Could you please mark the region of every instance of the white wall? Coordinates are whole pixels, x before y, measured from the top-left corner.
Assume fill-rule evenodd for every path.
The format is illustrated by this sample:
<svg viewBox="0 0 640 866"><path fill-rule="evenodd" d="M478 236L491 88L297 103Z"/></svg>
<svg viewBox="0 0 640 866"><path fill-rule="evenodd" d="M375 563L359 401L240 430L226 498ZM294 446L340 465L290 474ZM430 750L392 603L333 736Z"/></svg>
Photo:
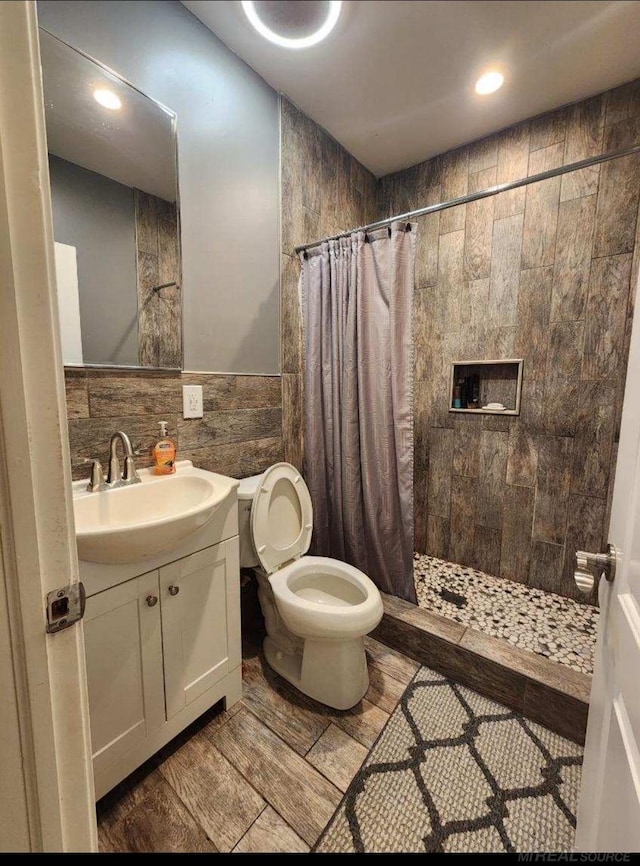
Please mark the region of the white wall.
<svg viewBox="0 0 640 866"><path fill-rule="evenodd" d="M178 2L95 0L39 0L38 9L40 24L61 39L114 69L139 88L177 113L183 274L184 369L226 372L279 373L279 123L277 94Z"/></svg>

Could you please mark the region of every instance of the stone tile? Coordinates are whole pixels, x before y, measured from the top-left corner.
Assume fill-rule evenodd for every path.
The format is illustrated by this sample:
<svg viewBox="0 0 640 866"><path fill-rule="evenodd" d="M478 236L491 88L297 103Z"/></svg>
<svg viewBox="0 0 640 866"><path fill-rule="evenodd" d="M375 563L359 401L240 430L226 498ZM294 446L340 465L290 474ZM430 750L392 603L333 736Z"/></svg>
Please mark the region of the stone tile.
<svg viewBox="0 0 640 866"><path fill-rule="evenodd" d="M516 324L516 320L523 228L523 214L522 213L501 219L495 219L493 231L489 305L488 314L490 321L495 325L507 326Z"/></svg>
<svg viewBox="0 0 640 866"><path fill-rule="evenodd" d="M517 356L525 359L526 374L529 380L541 380L545 378L547 356L549 345L549 329L553 276L553 269L549 267L521 271L518 294L517 317L517 329L514 350Z"/></svg>
<svg viewBox="0 0 640 866"><path fill-rule="evenodd" d="M534 491L524 487L507 486L504 498L500 566L500 576L514 581L527 582L530 560L531 536L533 513Z"/></svg>
<svg viewBox="0 0 640 866"><path fill-rule="evenodd" d="M204 831L196 822L178 796L167 783L162 780L157 786L140 801L122 821L109 828L99 824L98 831L100 853L175 853L179 852L206 853L216 853L216 848L208 839Z"/></svg>
<svg viewBox="0 0 640 866"><path fill-rule="evenodd" d="M206 446L201 448L187 449L179 453L179 458L191 460L196 467L233 477L240 478L261 473L274 463L284 461L284 455L282 437L271 438L219 445Z"/></svg>
<svg viewBox="0 0 640 866"><path fill-rule="evenodd" d="M89 416L88 385L85 371L78 375L71 374L68 369L65 372L65 384L67 417L70 419L85 418Z"/></svg>
<svg viewBox="0 0 640 866"><path fill-rule="evenodd" d="M326 714L318 709L314 702L304 696L271 670L260 654L254 658L243 662L243 700L246 706L272 730L300 755L305 755L326 729L329 723Z"/></svg>
<svg viewBox="0 0 640 866"><path fill-rule="evenodd" d="M467 628L449 642L475 647L483 658L490 659L539 682L586 702L589 697L589 679L586 675L592 672L599 614L597 607L583 603L522 583L515 583L487 573L432 557L416 554L414 558L414 571L419 612L430 616L426 622L421 622L417 614L402 617L417 630L434 633L432 622L441 623L444 614L459 629ZM417 647L420 641L414 637L409 639L409 645ZM473 629L481 634L476 637L470 634Z"/></svg>
<svg viewBox="0 0 640 866"><path fill-rule="evenodd" d="M503 504L508 456L508 433L488 431L483 430L481 437L480 460L480 475L477 488L476 524L492 529L502 529Z"/></svg>
<svg viewBox="0 0 640 866"><path fill-rule="evenodd" d="M489 574L498 575L500 567L501 535L501 531L478 525L475 528L475 539L474 548L473 567Z"/></svg>
<svg viewBox="0 0 640 866"><path fill-rule="evenodd" d="M482 139L469 145L468 170L470 175L497 166L498 158L498 149L499 135L494 135Z"/></svg>
<svg viewBox="0 0 640 866"><path fill-rule="evenodd" d="M450 533L450 527L449 520L432 514L428 513L426 518L427 528L427 534L426 551L435 556L441 557L446 559L449 555Z"/></svg>
<svg viewBox="0 0 640 866"><path fill-rule="evenodd" d="M472 202L467 205L464 250L464 280L478 280L490 277L491 269L494 205L494 196ZM496 185L496 168L492 167L477 172L469 176L469 192L475 192Z"/></svg>
<svg viewBox="0 0 640 866"><path fill-rule="evenodd" d="M594 257L610 256L633 251L636 231L636 224L640 191L640 159L637 155L612 160L601 165L594 239ZM620 124L607 129L605 137L605 151L623 149L628 143L621 134Z"/></svg>
<svg viewBox="0 0 640 866"><path fill-rule="evenodd" d="M182 414L182 382L180 374L167 378L148 378L140 376L127 378L111 377L90 378L88 382L88 393L91 418L112 418L120 416L137 415Z"/></svg>
<svg viewBox="0 0 640 866"><path fill-rule="evenodd" d="M564 541L567 522L567 504L571 483L571 473L574 442L572 438L563 437L541 436L539 440L538 460L533 531L534 539L560 544Z"/></svg>
<svg viewBox="0 0 640 866"><path fill-rule="evenodd" d="M438 158L441 174L441 193L443 201L448 201L466 195L468 191L469 151L467 147L463 147L449 152ZM463 205L440 212L440 234L463 230L465 225L466 207Z"/></svg>
<svg viewBox="0 0 640 866"><path fill-rule="evenodd" d="M530 121L530 149L532 152L564 141L566 134L567 109L559 109L559 110L542 115Z"/></svg>
<svg viewBox="0 0 640 866"><path fill-rule="evenodd" d="M466 565L471 565L474 557L476 502L474 487L474 482L462 477L454 476L452 480L451 497L450 533L449 555L453 561Z"/></svg>
<svg viewBox="0 0 640 866"><path fill-rule="evenodd" d="M561 583L559 579L562 573L564 557L564 545L535 540L532 545L531 561L528 584L539 589L554 592L559 592L561 588Z"/></svg>
<svg viewBox="0 0 640 866"><path fill-rule="evenodd" d="M302 472L304 462L304 426L305 422L303 413L302 384L302 376L292 374L283 374L282 378L283 394L282 412L283 430L283 442L286 461L295 466Z"/></svg>
<svg viewBox="0 0 640 866"><path fill-rule="evenodd" d="M546 727L550 727L559 734L580 744L584 744L585 740L589 704L537 683L528 682L525 688L523 714Z"/></svg>
<svg viewBox="0 0 640 866"><path fill-rule="evenodd" d="M582 378L589 380L606 379L620 374L625 356L624 349L624 339L631 270L631 254L593 259L591 270L586 316Z"/></svg>
<svg viewBox="0 0 640 866"><path fill-rule="evenodd" d="M574 572L576 567L575 554L577 550L584 550L594 552L604 550L607 539L608 526L607 507L606 500L572 493L569 497L568 504L568 517L565 547L566 551L561 585L557 591L571 598L575 598L583 602L589 601L594 604L596 600L596 593L590 598L584 595L578 591L574 580Z"/></svg>
<svg viewBox="0 0 640 866"><path fill-rule="evenodd" d="M300 267L298 259L293 256L281 255L281 305L280 309L282 354L282 373L299 373L301 362L301 319L298 286Z"/></svg>
<svg viewBox="0 0 640 866"><path fill-rule="evenodd" d="M410 683L419 667L418 663L369 636L365 636L364 641L369 667L373 666L398 682L405 686Z"/></svg>
<svg viewBox="0 0 640 866"><path fill-rule="evenodd" d="M460 313L460 325L462 333L471 333L480 338L483 332L482 327L486 316L489 300L490 278L470 281L463 284L462 293L462 303ZM480 351L479 347L476 352Z"/></svg>
<svg viewBox="0 0 640 866"><path fill-rule="evenodd" d="M252 786L284 819L308 845L314 844L340 801L340 791L291 749L247 710L241 710L222 728L214 735L213 742L218 749L245 777Z"/></svg>
<svg viewBox="0 0 640 866"><path fill-rule="evenodd" d="M596 196L592 195L568 200L560 204L559 209L551 310L551 321L574 321L583 319L587 300L593 236L595 222Z"/></svg>
<svg viewBox="0 0 640 866"><path fill-rule="evenodd" d="M458 644L466 630L464 626L448 617L435 613L428 609L429 605L418 606L382 592L382 596L385 618L414 626L419 631L441 639L449 644ZM414 556L414 566L419 584L421 567L425 561L429 563L435 559L432 557ZM461 567L450 562L446 564L451 571L460 572ZM393 646L387 642L383 641L386 645ZM410 658L414 657L409 653Z"/></svg>
<svg viewBox="0 0 640 866"><path fill-rule="evenodd" d="M308 853L310 848L269 805L263 811L235 847L231 853L246 854L285 854Z"/></svg>
<svg viewBox="0 0 640 866"><path fill-rule="evenodd" d="M265 807L263 800L229 761L221 755L204 731L191 738L162 761L159 768L160 772L207 834L221 852L230 852Z"/></svg>
<svg viewBox="0 0 640 866"><path fill-rule="evenodd" d="M442 518L448 518L450 511L451 485L451 470L453 454L453 430L447 429L431 428L429 438L429 473L428 506L429 514L438 516Z"/></svg>
<svg viewBox="0 0 640 866"><path fill-rule="evenodd" d="M522 247L522 268L526 269L553 265L555 259L556 237L560 188L561 178L557 177L528 185L526 189L526 200ZM545 150L551 150L559 146L555 145Z"/></svg>
<svg viewBox="0 0 640 866"><path fill-rule="evenodd" d="M637 79L607 92L606 97L606 114L605 119L607 125L611 125L627 119L637 117L640 113L640 84Z"/></svg>
<svg viewBox="0 0 640 866"><path fill-rule="evenodd" d="M568 322L564 323L553 323L550 328L550 338L547 359L544 417L545 429L550 433L560 436L570 436L574 434L583 360L584 326L583 322Z"/></svg>
<svg viewBox="0 0 640 866"><path fill-rule="evenodd" d="M307 761L342 791L346 791L351 781L368 755L368 749L350 737L340 728L332 724L314 745L307 755Z"/></svg>
<svg viewBox="0 0 640 866"><path fill-rule="evenodd" d="M528 166L528 175L531 176L545 172L559 167L563 165L564 145L564 140L539 148L530 150ZM527 190L531 189L530 185Z"/></svg>
<svg viewBox="0 0 640 866"><path fill-rule="evenodd" d="M191 420L178 419L178 434L181 449L190 450L208 446L214 443L221 444L282 436L282 411L280 407L260 409L242 409L227 411L215 411L207 414L203 419Z"/></svg>
<svg viewBox="0 0 640 866"><path fill-rule="evenodd" d="M579 415L573 451L573 462L571 482L571 492L606 498L609 485L609 474L615 427L615 409L613 405L590 404L585 406Z"/></svg>
<svg viewBox="0 0 640 866"><path fill-rule="evenodd" d="M477 478L480 473L480 455L481 431L478 425L474 423L473 427L457 427L454 431L452 468L453 474L470 479Z"/></svg>
<svg viewBox="0 0 640 866"><path fill-rule="evenodd" d="M530 140L529 123L525 122L502 132L500 137L497 168L497 184L521 179L527 176L528 169ZM495 203L494 218L497 220L523 213L525 205L525 188L519 188L497 195Z"/></svg>
<svg viewBox="0 0 640 866"><path fill-rule="evenodd" d="M428 504L428 470L416 468L414 464L413 488L414 504L414 549L426 552L428 543L427 528Z"/></svg>
<svg viewBox="0 0 640 866"><path fill-rule="evenodd" d="M438 314L442 315L445 325L445 330L449 332L457 330L460 322L461 291L464 278L464 253L465 231L455 231L439 237L438 273L437 302L439 309Z"/></svg>
<svg viewBox="0 0 640 866"><path fill-rule="evenodd" d="M508 457L506 478L507 484L526 487L531 487L535 486L538 459L538 450L537 437L533 434L522 424L514 424L511 428L509 435Z"/></svg>
<svg viewBox="0 0 640 866"><path fill-rule="evenodd" d="M567 124L564 163L567 164L598 155L602 152L603 143L605 102L603 94L575 104L567 108ZM600 165L562 175L560 200L563 201L597 193Z"/></svg>
<svg viewBox="0 0 640 866"><path fill-rule="evenodd" d="M415 282L416 288L435 285L437 281L438 267L438 244L440 220L440 212L436 212L416 219L418 225L415 260ZM440 202L440 188L438 187L426 191L425 205Z"/></svg>
<svg viewBox="0 0 640 866"><path fill-rule="evenodd" d="M370 749L388 720L389 716L380 706L373 704L365 698L350 710L342 711L329 711L328 715L331 720L353 738L366 747Z"/></svg>

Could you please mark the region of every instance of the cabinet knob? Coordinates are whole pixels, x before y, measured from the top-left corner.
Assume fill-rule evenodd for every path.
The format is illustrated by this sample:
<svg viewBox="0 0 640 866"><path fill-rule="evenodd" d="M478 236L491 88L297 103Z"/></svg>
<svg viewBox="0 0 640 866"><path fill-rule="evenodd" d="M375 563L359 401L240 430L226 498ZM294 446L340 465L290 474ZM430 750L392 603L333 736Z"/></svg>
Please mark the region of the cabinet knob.
<svg viewBox="0 0 640 866"><path fill-rule="evenodd" d="M154 595L148 595L146 598L146 602L149 607L152 607L156 605L158 601L158 597Z"/></svg>
<svg viewBox="0 0 640 866"><path fill-rule="evenodd" d="M179 593L180 589L179 586L171 585L168 587L168 591L171 596L175 596Z"/></svg>

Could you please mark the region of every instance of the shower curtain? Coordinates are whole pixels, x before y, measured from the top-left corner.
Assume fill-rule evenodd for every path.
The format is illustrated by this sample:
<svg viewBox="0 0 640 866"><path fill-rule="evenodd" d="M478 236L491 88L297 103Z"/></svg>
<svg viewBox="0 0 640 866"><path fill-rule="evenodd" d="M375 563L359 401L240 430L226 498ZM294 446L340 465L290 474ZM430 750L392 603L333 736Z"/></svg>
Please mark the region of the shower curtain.
<svg viewBox="0 0 640 866"><path fill-rule="evenodd" d="M391 227L367 233L357 231L348 237L329 241L302 255L301 292L305 357L305 475L311 494L314 511L313 552L345 561L365 572L381 590L416 603L413 575L413 426L412 408L413 376L412 303L414 286L415 226L401 221Z"/></svg>

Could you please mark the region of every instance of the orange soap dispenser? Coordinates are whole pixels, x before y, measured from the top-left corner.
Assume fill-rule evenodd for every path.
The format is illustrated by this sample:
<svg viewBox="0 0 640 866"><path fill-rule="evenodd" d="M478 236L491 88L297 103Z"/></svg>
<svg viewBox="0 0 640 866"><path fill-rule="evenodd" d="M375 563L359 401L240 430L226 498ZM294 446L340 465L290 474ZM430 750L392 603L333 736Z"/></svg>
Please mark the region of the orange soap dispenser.
<svg viewBox="0 0 640 866"><path fill-rule="evenodd" d="M153 449L154 463L154 474L159 475L166 475L175 473L176 446L173 441L167 438L167 422L162 420L159 424L161 437Z"/></svg>

